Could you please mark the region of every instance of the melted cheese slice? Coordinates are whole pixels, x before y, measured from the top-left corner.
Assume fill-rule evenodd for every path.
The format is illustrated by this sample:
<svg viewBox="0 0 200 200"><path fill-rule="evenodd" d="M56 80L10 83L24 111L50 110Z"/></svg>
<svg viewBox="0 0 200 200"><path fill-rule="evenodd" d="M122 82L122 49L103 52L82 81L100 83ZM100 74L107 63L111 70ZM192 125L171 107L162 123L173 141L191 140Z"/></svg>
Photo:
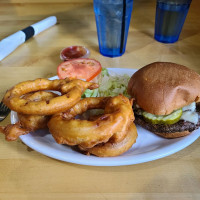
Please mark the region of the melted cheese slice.
<svg viewBox="0 0 200 200"><path fill-rule="evenodd" d="M188 121L192 123L197 124L199 119L198 113L194 111L196 111L196 104L194 101L193 103L189 105L182 108L182 112L183 111L181 118L179 119L182 120Z"/></svg>

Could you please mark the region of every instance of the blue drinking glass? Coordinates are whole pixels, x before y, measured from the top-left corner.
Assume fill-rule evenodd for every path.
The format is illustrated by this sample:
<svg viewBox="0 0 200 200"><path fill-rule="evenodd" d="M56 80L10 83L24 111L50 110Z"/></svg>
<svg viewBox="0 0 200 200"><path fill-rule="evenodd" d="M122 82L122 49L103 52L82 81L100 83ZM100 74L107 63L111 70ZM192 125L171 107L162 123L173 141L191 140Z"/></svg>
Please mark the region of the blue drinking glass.
<svg viewBox="0 0 200 200"><path fill-rule="evenodd" d="M155 27L155 32L154 37L157 41L165 43L173 43L177 41L181 32L184 23L192 0L157 0L156 12Z"/></svg>
<svg viewBox="0 0 200 200"><path fill-rule="evenodd" d="M105 56L111 57L115 57L120 56L125 52L128 33L131 16L133 5L133 0L93 0L94 8L96 23L97 31L99 46L100 53Z"/></svg>

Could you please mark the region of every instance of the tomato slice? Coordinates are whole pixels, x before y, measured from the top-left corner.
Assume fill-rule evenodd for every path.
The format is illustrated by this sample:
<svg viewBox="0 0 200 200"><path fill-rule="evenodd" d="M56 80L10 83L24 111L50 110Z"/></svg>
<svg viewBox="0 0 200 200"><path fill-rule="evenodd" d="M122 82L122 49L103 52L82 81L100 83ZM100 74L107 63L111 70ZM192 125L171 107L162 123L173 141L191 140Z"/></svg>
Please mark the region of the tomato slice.
<svg viewBox="0 0 200 200"><path fill-rule="evenodd" d="M90 81L93 79L101 72L102 68L101 64L97 61L93 59L87 58L80 58L76 59L72 59L64 62L60 64L57 68L57 73L59 78L62 79L68 78L75 79L85 79L86 81Z"/></svg>

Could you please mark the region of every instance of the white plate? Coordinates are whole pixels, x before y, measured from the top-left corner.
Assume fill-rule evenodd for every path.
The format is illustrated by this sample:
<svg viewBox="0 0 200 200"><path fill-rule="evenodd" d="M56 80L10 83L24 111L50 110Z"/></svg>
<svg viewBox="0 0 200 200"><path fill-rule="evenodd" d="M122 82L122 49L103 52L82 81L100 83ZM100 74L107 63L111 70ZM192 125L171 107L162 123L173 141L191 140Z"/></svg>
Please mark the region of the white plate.
<svg viewBox="0 0 200 200"><path fill-rule="evenodd" d="M129 165L147 162L168 156L174 153L179 151L193 143L200 135L200 130L197 130L188 136L176 139L165 139L158 136L138 126L137 125L138 137L136 142L131 149L122 155L117 157L101 158L93 156L87 156L75 151L70 147L66 145L61 145L56 143L53 137L49 134L48 130L43 130L37 131L33 133L32 132L26 135L20 136L20 138L26 145L35 150L45 155L62 161L79 164L85 165L98 166L112 166ZM125 74L132 75L136 70L132 69L128 69L110 68L108 72L114 72L118 74ZM12 111L11 114L11 123L15 123L17 120L17 114ZM55 79L58 77L53 77L50 79Z"/></svg>

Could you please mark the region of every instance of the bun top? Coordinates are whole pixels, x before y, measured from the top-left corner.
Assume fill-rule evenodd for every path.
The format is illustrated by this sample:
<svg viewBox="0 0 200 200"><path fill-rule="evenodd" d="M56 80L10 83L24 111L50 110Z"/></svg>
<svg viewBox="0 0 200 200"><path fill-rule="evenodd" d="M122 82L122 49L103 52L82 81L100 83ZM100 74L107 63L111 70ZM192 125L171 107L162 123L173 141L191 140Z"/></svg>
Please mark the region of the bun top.
<svg viewBox="0 0 200 200"><path fill-rule="evenodd" d="M165 62L155 62L144 67L140 69L132 75L128 85L128 92L131 96L135 98L136 102L141 108L147 112L157 115L165 115L169 114L175 110L185 106L193 102L200 102L200 75L184 66L173 63Z"/></svg>

